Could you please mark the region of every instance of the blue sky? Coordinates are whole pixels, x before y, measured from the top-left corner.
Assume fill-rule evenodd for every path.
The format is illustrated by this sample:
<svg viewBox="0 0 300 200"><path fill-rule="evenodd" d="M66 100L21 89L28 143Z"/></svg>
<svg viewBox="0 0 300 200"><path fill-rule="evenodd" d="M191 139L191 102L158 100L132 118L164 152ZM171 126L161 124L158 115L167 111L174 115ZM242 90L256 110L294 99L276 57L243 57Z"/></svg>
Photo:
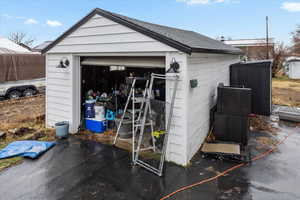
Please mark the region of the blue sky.
<svg viewBox="0 0 300 200"><path fill-rule="evenodd" d="M282 41L288 44L291 37L290 33L295 30L296 26L300 24L300 0L213 0L84 0L0 0L0 36L7 36L10 32L14 32L18 31L23 32L36 39L36 44L48 40L53 40L65 31L94 8L98 7L132 17L151 22L195 31L204 34L213 38L223 35L232 39L249 38L260 38L265 36L265 16L268 15L270 19L270 35L278 41Z"/></svg>

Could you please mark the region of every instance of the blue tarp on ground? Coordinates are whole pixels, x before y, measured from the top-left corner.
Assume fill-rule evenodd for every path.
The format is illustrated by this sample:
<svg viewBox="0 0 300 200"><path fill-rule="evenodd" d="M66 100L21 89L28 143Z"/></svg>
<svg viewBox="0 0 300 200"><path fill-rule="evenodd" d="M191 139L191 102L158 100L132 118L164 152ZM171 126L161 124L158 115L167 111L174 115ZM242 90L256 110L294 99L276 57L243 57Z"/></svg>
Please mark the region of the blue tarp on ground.
<svg viewBox="0 0 300 200"><path fill-rule="evenodd" d="M0 150L0 159L8 158L18 156L33 158L33 159L38 157L43 153L52 147L56 144L55 142L51 142L33 141L15 141L6 146L4 149Z"/></svg>

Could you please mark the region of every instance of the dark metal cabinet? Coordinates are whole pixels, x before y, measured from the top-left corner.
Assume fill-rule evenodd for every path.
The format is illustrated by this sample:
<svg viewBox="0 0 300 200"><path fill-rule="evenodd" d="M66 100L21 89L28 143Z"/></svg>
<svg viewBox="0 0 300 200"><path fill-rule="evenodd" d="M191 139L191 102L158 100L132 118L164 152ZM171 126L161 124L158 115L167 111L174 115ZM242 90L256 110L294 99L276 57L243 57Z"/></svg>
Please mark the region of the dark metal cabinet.
<svg viewBox="0 0 300 200"><path fill-rule="evenodd" d="M270 61L259 61L261 62L238 63L230 66L230 85L242 85L247 88L252 88L252 113L256 114L269 116L271 114L272 102L272 68L271 70L272 62Z"/></svg>

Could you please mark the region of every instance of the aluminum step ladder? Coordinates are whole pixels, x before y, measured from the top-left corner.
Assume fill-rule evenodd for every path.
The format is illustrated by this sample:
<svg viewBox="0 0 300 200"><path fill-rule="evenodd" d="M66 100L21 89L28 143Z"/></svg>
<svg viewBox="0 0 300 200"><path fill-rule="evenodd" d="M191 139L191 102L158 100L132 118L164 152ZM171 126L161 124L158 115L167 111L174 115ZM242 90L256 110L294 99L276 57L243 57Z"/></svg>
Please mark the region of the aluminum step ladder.
<svg viewBox="0 0 300 200"><path fill-rule="evenodd" d="M170 107L166 120L167 120L164 140L162 149L158 168L144 161L143 161L139 158L140 154L143 137L146 123L146 119L149 111L150 114L151 112L151 104L150 99L151 101L152 94L153 93L149 92L145 95L145 99L146 105L144 108L141 131L139 135L136 155L135 153L134 165L138 165L155 174L159 176L163 176L163 170L165 158L167 147L168 141L168 137L170 133L170 129L173 115L173 112L176 94L178 86L179 78L180 77L176 74L172 75L166 75L156 74L152 73L150 83L148 91L152 91L154 80L156 79L174 82L174 86L172 88L173 90L170 103L166 101L166 103L169 103Z"/></svg>
<svg viewBox="0 0 300 200"><path fill-rule="evenodd" d="M142 126L141 121L142 114L144 110L144 108L146 104L146 96L148 96L149 83L149 79L141 77L129 77L130 82L132 82L126 103L121 120L118 126L116 135L114 139L114 145L116 144L120 133L120 130L125 121L125 117L128 113L129 114L131 115L131 119L127 120L132 122L132 162L135 163L135 153L137 152L136 143L136 136L139 130L141 132L141 128L147 126L151 127L151 134L154 130L153 126L152 115L151 107L150 106L149 113L150 119ZM136 91L136 85L137 81L146 81L145 88L144 92L142 97L136 97L135 93ZM153 142L151 147L140 149L140 151L151 150L155 151L155 143L154 138L152 135L152 140ZM132 109L129 109L129 105L131 101L132 103ZM138 109L136 109L136 105L137 106L140 105Z"/></svg>

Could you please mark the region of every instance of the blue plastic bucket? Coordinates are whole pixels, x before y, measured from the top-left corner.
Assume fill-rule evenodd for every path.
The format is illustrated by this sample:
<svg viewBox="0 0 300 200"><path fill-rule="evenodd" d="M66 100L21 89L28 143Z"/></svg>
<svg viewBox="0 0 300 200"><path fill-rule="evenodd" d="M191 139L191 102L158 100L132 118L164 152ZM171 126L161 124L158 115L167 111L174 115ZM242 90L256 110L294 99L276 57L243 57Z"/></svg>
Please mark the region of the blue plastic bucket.
<svg viewBox="0 0 300 200"><path fill-rule="evenodd" d="M69 129L69 122L63 121L65 122L59 122L55 124L56 133L56 137L60 138L64 138L68 137Z"/></svg>
<svg viewBox="0 0 300 200"><path fill-rule="evenodd" d="M85 117L88 118L95 118L95 101L93 100L87 100L85 103Z"/></svg>

